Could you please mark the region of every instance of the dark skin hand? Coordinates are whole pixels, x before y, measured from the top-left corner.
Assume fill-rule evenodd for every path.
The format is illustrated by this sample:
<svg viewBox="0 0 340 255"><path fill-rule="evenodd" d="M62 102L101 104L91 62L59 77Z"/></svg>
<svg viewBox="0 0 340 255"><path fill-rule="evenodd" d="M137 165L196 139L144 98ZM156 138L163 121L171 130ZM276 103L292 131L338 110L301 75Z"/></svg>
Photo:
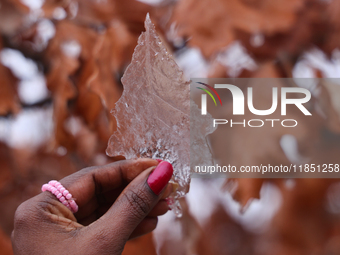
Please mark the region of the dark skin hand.
<svg viewBox="0 0 340 255"><path fill-rule="evenodd" d="M154 230L157 224L157 216L165 214L168 210L168 205L163 198L170 195L172 188L169 184L158 196L151 190L147 183L148 176L158 164L157 160L147 159L139 159L137 160L124 160L104 166L86 168L64 178L59 182L73 195L79 207L78 211L75 215L68 209L52 194L46 191L26 201L19 206L15 215L12 239L14 254L52 254L79 254L83 255L90 254L121 254L127 241L132 238L145 234Z"/></svg>

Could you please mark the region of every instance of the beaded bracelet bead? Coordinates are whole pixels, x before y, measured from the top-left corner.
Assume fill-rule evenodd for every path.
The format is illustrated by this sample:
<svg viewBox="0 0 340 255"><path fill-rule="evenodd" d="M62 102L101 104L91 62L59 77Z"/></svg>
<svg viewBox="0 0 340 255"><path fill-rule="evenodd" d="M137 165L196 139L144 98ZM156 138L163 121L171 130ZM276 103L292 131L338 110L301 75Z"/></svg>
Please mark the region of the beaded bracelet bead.
<svg viewBox="0 0 340 255"><path fill-rule="evenodd" d="M78 206L74 200L72 196L68 190L64 188L62 184L60 184L60 182L53 180L48 183L49 184L44 184L42 187L42 192L47 191L48 191L55 195L63 205L64 205L74 213L76 213L78 210Z"/></svg>

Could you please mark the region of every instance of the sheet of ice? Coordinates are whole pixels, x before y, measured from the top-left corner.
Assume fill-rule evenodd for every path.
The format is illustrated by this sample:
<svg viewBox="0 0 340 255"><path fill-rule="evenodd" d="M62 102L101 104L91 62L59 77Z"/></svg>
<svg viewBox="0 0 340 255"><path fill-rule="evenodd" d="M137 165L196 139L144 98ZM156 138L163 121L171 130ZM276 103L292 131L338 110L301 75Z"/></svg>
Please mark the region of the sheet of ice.
<svg viewBox="0 0 340 255"><path fill-rule="evenodd" d="M109 156L123 155L128 159L141 157L158 158L172 163L174 170L172 181L178 184L178 189L170 196L169 205L177 216L181 215L178 199L188 193L190 181L190 107L192 108L190 101L190 89L189 82L185 80L183 73L180 69L159 38L148 14L145 21L146 32L141 34L134 52L131 64L127 68L122 79L124 90L122 95L112 112L117 121L117 130L110 138L107 150ZM195 111L200 112L196 105Z"/></svg>

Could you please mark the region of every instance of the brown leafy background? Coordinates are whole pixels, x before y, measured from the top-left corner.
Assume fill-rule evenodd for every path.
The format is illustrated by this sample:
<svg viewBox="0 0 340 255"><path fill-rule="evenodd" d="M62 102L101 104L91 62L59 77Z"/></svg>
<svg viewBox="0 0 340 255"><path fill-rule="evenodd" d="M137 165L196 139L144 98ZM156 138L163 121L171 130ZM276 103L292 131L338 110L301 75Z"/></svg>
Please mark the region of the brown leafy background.
<svg viewBox="0 0 340 255"><path fill-rule="evenodd" d="M51 179L59 179L86 166L105 164L120 158L108 158L105 154L108 139L117 126L110 112L123 90L120 79L130 61L138 37L144 29L143 22L148 11L160 35L189 77L290 77L305 73L312 77L336 77L340 75L339 63L340 29L340 2L336 0L201 0L158 1L153 5L133 0L109 0L105 1L83 0L44 0L41 5L29 6L18 0L0 0L0 201L0 254L12 254L10 240L15 209L23 201L39 193L41 185ZM170 212L162 218L155 232L127 243L124 254L199 254L276 254L281 255L294 254L340 254L340 189L337 180L319 179L276 180L246 179L224 181L214 180L193 180L192 190L182 202L184 216L176 220ZM300 154L313 159L314 163L339 162L340 149L339 88L331 84L320 84L313 97L314 117L294 132ZM283 130L265 130L254 138L244 129L236 129L223 140L228 142L229 156L225 160L236 165L242 162L241 153L250 155L247 165L255 165L262 160L274 164L290 162L278 144ZM10 49L22 54L22 58L33 63L45 86L46 94L35 101L25 99L25 78L14 70L23 69L18 61L9 66L5 53ZM271 142L258 149L256 145L260 139ZM222 187L233 191L233 200L229 192L221 191ZM241 215L241 206L247 208ZM28 88L34 94L39 92ZM235 57L235 52L243 53Z"/></svg>

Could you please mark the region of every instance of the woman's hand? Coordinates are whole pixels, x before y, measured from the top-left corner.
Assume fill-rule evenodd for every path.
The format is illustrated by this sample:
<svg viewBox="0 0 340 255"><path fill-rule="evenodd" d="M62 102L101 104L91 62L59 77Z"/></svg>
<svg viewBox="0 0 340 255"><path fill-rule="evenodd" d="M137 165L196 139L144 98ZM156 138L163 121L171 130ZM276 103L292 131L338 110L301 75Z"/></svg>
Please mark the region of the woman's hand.
<svg viewBox="0 0 340 255"><path fill-rule="evenodd" d="M79 207L79 211L74 215L50 192L44 192L21 204L16 211L12 236L13 249L15 254L40 254L44 255L51 254L121 254L125 244L129 239L145 234L155 229L157 222L157 216L164 214L168 211L168 205L163 198L171 194L171 185L167 185L173 171L170 163L164 161L160 162L150 159L139 159L137 160L124 160L100 167L92 167L84 169L61 180L60 183L71 193Z"/></svg>

